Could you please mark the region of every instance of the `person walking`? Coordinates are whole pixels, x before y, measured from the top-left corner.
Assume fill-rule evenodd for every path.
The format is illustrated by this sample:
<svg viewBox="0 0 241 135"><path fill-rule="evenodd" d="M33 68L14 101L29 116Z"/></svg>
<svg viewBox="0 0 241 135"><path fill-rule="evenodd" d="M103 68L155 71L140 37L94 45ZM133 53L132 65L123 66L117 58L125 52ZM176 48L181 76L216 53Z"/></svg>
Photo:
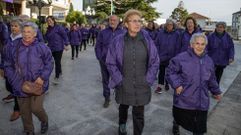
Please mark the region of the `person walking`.
<svg viewBox="0 0 241 135"><path fill-rule="evenodd" d="M37 31L37 24L30 22L25 22L23 25L23 30L22 34L23 38L22 40L18 40L18 42L14 42L13 47L7 48L6 53L6 61L4 61L5 71L7 77L13 89L14 96L17 96L19 106L25 134L28 135L34 135L34 127L32 119L32 113L40 120L41 124L41 134L45 134L48 129L48 117L43 107L44 93L48 90L49 80L50 75L53 69L53 60L52 55L50 50L44 43L40 42L36 39ZM22 88L25 81L29 81L32 82L43 90L42 94L38 96L32 96L24 93Z"/></svg>
<svg viewBox="0 0 241 135"><path fill-rule="evenodd" d="M166 76L167 80L174 90L173 99L173 108L172 110L174 119L173 124L173 135L180 135L179 129L179 125L185 129L189 131L193 132L193 135L202 135L207 132L207 116L210 102L209 91L212 93L217 100L221 100L221 93L222 93L216 80L213 61L207 54L205 51L206 46L208 41L206 36L201 33L196 33L192 35L190 42L191 46L188 50L184 52L179 54L171 60L167 69Z"/></svg>
<svg viewBox="0 0 241 135"><path fill-rule="evenodd" d="M208 54L212 59L215 65L215 74L218 82L219 84L224 70L229 64L231 64L234 60L234 53L235 55L234 45L233 41L230 35L225 31L226 25L226 23L224 22L218 22L216 25L216 27L215 32L214 32L209 36L208 37L208 43L207 48Z"/></svg>
<svg viewBox="0 0 241 135"><path fill-rule="evenodd" d="M199 33L203 32L201 31L197 28L197 24L196 20L192 17L187 17L184 24L185 28L185 30L182 34L181 32L181 47L180 52L184 52L185 51L189 48L190 48L190 40L193 34L195 33Z"/></svg>
<svg viewBox="0 0 241 135"><path fill-rule="evenodd" d="M18 40L22 40L22 24L21 20L17 18L13 18L10 23L11 31L11 33L7 44L4 48L3 56L4 55L6 55L6 50L7 48L11 48L12 49L16 43L17 42L21 42ZM9 100L11 96L14 100L14 110L10 117L10 121L14 121L18 119L20 116L20 112L18 103L17 98L18 97L14 96L13 89L11 85L8 80L8 76L5 75L6 88L11 94L4 98L2 100L6 102L9 101ZM7 56L4 56L3 58L3 62L5 60Z"/></svg>
<svg viewBox="0 0 241 135"><path fill-rule="evenodd" d="M161 88L165 83L165 90L169 90L169 85L165 78L165 71L169 63L169 60L175 56L179 52L180 48L180 36L178 32L177 33L175 23L173 20L169 19L167 19L164 28L164 30L160 31L157 35L157 37L155 41L155 45L157 46L158 54L159 52L160 63L158 79L158 85L155 91L156 93L161 94L162 92L162 88Z"/></svg>
<svg viewBox="0 0 241 135"><path fill-rule="evenodd" d="M74 57L78 58L79 48L80 45L82 40L82 35L80 31L78 30L77 25L78 24L73 24L69 33L68 34L71 47L72 53L72 58L70 59L74 60ZM76 51L76 56L75 54Z"/></svg>
<svg viewBox="0 0 241 135"><path fill-rule="evenodd" d="M108 86L110 76L105 63L106 59L107 52L109 47L113 45L111 42L116 36L122 33L123 33L123 29L119 26L118 27L119 22L119 18L115 15L113 15L109 17L109 26L103 30L98 34L95 50L96 57L99 62L101 71L102 79L103 91L103 95L105 99L103 106L105 108L107 108L109 106L110 100L110 89Z"/></svg>
<svg viewBox="0 0 241 135"><path fill-rule="evenodd" d="M47 18L47 22L48 26L47 31L45 35L45 36L47 43L48 47L51 49L53 57L54 57L55 65L55 77L53 82L54 84L58 84L59 82L59 78L61 74L62 76L62 70L61 61L64 48L65 50L69 50L68 49L69 42L67 34L64 28L56 23L55 18L52 16L48 16Z"/></svg>
<svg viewBox="0 0 241 135"><path fill-rule="evenodd" d="M155 80L159 66L159 58L158 53L153 41L149 35L145 30L141 30L142 26L142 22L141 19L142 15L140 11L131 9L126 12L124 16L123 22L127 30L127 31L121 34L114 38L108 51L106 60L106 64L111 77L109 84L109 87L115 89L115 96L116 101L119 105L119 135L127 135L126 124L128 116L128 110L129 106L132 106L132 112L134 129L133 130L133 135L141 135L144 127L144 106L150 102L151 98L151 86Z"/></svg>

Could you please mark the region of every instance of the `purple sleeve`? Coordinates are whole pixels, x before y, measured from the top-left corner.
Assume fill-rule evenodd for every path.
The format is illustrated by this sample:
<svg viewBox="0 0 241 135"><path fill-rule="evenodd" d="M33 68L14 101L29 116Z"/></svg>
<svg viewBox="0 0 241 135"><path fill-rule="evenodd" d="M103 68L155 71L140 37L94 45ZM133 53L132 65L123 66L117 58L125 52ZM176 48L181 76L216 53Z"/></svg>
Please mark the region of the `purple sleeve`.
<svg viewBox="0 0 241 135"><path fill-rule="evenodd" d="M49 80L49 78L53 69L54 65L54 63L51 51L47 46L43 45L43 47L41 46L42 49L40 50L44 50L40 53L43 53L43 57L42 58L44 65L44 67L41 73L40 77L44 80L47 81L45 80Z"/></svg>
<svg viewBox="0 0 241 135"><path fill-rule="evenodd" d="M111 82L110 80L109 86L110 88L114 88L121 83L121 82L123 78L123 77L117 65L117 55L115 46L117 45L113 44L108 50L106 60L106 65L109 73L111 77ZM113 43L115 43L114 41Z"/></svg>
<svg viewBox="0 0 241 135"><path fill-rule="evenodd" d="M179 73L181 69L179 62L177 58L178 57L174 57L174 58L170 60L169 64L166 70L166 74L165 76L168 82L172 87L174 89L179 88L177 87L181 86L181 79Z"/></svg>
<svg viewBox="0 0 241 135"><path fill-rule="evenodd" d="M98 34L96 42L95 49L96 58L99 60L101 60L101 56L103 41L103 36L101 31L100 34Z"/></svg>

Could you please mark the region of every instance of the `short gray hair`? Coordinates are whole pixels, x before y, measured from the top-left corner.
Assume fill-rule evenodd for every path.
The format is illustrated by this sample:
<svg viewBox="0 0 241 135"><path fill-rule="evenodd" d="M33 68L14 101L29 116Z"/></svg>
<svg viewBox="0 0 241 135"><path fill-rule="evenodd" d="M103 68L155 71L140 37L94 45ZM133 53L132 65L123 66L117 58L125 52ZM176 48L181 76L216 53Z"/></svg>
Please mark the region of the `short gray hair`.
<svg viewBox="0 0 241 135"><path fill-rule="evenodd" d="M166 30L166 28L168 23L172 23L173 25L173 29L177 28L176 27L175 21L172 19L167 19L165 25L164 26Z"/></svg>
<svg viewBox="0 0 241 135"><path fill-rule="evenodd" d="M34 31L37 35L38 27L35 23L31 22L24 22L23 25L23 29L25 27L29 27L33 28Z"/></svg>
<svg viewBox="0 0 241 135"><path fill-rule="evenodd" d="M220 25L224 26L225 29L226 27L226 22L221 21L216 23L216 27L218 27Z"/></svg>
<svg viewBox="0 0 241 135"><path fill-rule="evenodd" d="M10 24L15 23L17 23L20 27L21 31L23 27L22 22L18 17L13 17L11 20Z"/></svg>
<svg viewBox="0 0 241 135"><path fill-rule="evenodd" d="M209 44L208 43L208 40L205 34L201 33L197 33L193 34L190 40L191 47L194 42L195 44L196 39L201 37L202 38L205 40L205 45Z"/></svg>

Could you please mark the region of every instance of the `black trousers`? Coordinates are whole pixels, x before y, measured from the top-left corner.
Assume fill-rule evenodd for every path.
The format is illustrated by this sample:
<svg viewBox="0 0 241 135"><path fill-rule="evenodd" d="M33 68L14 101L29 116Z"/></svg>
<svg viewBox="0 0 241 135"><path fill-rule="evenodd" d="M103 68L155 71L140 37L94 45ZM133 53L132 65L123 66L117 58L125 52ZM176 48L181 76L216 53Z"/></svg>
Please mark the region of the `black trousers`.
<svg viewBox="0 0 241 135"><path fill-rule="evenodd" d="M225 66L215 65L215 73L218 84L219 84L223 73L223 70L227 67Z"/></svg>
<svg viewBox="0 0 241 135"><path fill-rule="evenodd" d="M133 122L134 130L134 135L141 135L144 127L144 106L133 106L132 111ZM129 105L126 105L120 104L119 109L119 124L126 124L128 116L128 111Z"/></svg>
<svg viewBox="0 0 241 135"><path fill-rule="evenodd" d="M110 97L110 88L108 87L110 76L109 72L108 71L107 67L105 63L101 61L99 61L100 65L101 73L102 77L103 91L103 96L107 99L111 98Z"/></svg>
<svg viewBox="0 0 241 135"><path fill-rule="evenodd" d="M13 94L13 90L12 87L7 78L4 79L6 80L5 83L6 87L7 91L8 91L12 94ZM21 111L19 109L19 105L17 99L16 95L15 97L14 95L14 111Z"/></svg>
<svg viewBox="0 0 241 135"><path fill-rule="evenodd" d="M164 81L167 86L168 84L168 83L166 79L165 78L165 71L168 65L160 65L159 69L158 80L158 84L164 85Z"/></svg>
<svg viewBox="0 0 241 135"><path fill-rule="evenodd" d="M78 55L79 45L71 45L72 54L72 58L74 58L75 54L76 51L76 57L78 57Z"/></svg>
<svg viewBox="0 0 241 135"><path fill-rule="evenodd" d="M52 54L54 58L55 62L55 77L58 78L59 78L59 75L62 74L61 59L62 59L63 49L62 51L58 51L52 52Z"/></svg>
<svg viewBox="0 0 241 135"><path fill-rule="evenodd" d="M83 44L84 46L84 50L86 50L87 42L88 39L82 39L81 45L80 48L80 52L82 49Z"/></svg>
<svg viewBox="0 0 241 135"><path fill-rule="evenodd" d="M96 42L96 37L92 36L92 46L95 46Z"/></svg>

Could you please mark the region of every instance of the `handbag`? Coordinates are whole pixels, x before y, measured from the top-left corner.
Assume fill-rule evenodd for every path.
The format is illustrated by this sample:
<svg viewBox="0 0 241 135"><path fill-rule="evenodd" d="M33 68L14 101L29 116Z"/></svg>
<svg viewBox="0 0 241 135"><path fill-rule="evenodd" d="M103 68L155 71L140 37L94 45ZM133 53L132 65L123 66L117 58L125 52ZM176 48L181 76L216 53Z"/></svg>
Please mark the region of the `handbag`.
<svg viewBox="0 0 241 135"><path fill-rule="evenodd" d="M43 91L43 86L33 82L27 81L25 81L22 86L22 91L27 94L30 95L34 96L38 96L42 95Z"/></svg>

